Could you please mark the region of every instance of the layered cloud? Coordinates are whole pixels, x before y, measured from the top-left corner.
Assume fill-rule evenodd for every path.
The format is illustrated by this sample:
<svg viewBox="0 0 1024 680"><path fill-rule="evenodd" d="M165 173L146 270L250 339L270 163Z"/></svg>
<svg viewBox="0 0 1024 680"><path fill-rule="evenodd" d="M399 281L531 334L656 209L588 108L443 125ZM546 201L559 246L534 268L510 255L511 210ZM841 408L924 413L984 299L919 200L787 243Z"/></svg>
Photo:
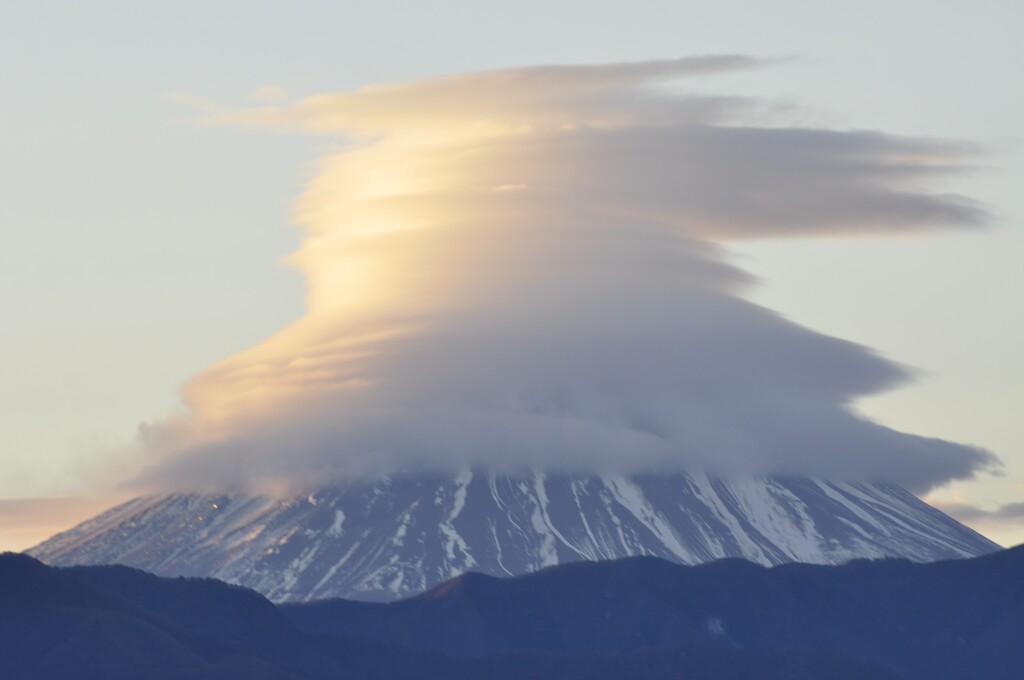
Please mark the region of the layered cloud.
<svg viewBox="0 0 1024 680"><path fill-rule="evenodd" d="M1024 502L1002 504L991 510L966 502L951 502L931 501L931 504L939 508L944 512L966 523L975 523L982 526L1004 524L1024 524Z"/></svg>
<svg viewBox="0 0 1024 680"><path fill-rule="evenodd" d="M953 500L926 499L929 503L950 516L1008 547L1021 544L1024 527L1024 502L1014 502L1001 504L986 508L963 499Z"/></svg>
<svg viewBox="0 0 1024 680"><path fill-rule="evenodd" d="M316 96L287 105L213 114L218 123L287 127L342 138L345 150L325 158L296 210L304 240L292 260L308 280L307 314L265 342L204 371L185 386L185 413L142 428L142 444L151 462L143 481L174 487L315 485L346 477L468 466L596 471L697 468L725 475L791 474L900 483L919 491L995 464L991 454L969 446L893 431L855 414L853 401L907 381L906 370L857 345L816 333L742 299L751 279L728 260L727 243L741 239L878 235L981 225L987 214L976 202L941 189L951 176L969 166L979 151L968 144L871 132L787 127L784 109L739 96L695 94L685 87L715 73L764 65L746 57L714 56L655 62L498 71Z"/></svg>

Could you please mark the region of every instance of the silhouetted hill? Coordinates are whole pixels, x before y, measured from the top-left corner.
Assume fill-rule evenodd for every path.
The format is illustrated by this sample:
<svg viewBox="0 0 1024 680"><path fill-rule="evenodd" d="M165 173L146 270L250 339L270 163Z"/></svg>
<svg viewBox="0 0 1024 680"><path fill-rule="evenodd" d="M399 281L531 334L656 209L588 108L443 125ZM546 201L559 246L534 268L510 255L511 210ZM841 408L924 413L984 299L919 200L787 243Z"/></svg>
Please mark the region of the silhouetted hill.
<svg viewBox="0 0 1024 680"><path fill-rule="evenodd" d="M902 561L856 562L840 567L793 565L765 568L735 559L689 568L652 558L566 565L512 580L467 574L415 598L389 604L337 601L277 607L255 592L209 579L165 579L121 566L52 568L24 555L0 554L0 678L267 678L398 680L573 680L655 680L684 677L690 680L915 680L919 678L1019 678L1024 661L1024 551L1023 547L976 559L923 565Z"/></svg>
<svg viewBox="0 0 1024 680"><path fill-rule="evenodd" d="M0 678L325 678L348 677L336 663L325 657L271 604L254 592L210 580L162 579L128 568L116 566L74 570L53 569L23 555L7 553L0 556Z"/></svg>
<svg viewBox="0 0 1024 680"><path fill-rule="evenodd" d="M906 678L1021 678L1024 662L1024 550L1023 546L976 559L920 564L900 560L858 561L838 567L792 564L767 569L741 560L725 560L691 568L651 558L565 565L520 578L504 580L468 573L420 596L391 604L359 603L339 600L281 606L306 632L330 632L389 640L413 648L469 657L531 652L588 653L626 651L686 643L761 653L790 649L803 649L855 658L892 670Z"/></svg>

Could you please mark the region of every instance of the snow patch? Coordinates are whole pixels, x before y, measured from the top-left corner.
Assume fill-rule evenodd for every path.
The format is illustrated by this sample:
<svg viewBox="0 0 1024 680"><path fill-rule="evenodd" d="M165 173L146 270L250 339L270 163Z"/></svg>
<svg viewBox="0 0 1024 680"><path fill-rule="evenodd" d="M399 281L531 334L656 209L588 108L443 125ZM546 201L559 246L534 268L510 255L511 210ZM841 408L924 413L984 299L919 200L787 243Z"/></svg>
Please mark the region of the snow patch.
<svg viewBox="0 0 1024 680"><path fill-rule="evenodd" d="M327 533L330 536L335 537L339 537L343 535L343 525L346 517L344 511L340 509L335 509L335 514L333 522Z"/></svg>

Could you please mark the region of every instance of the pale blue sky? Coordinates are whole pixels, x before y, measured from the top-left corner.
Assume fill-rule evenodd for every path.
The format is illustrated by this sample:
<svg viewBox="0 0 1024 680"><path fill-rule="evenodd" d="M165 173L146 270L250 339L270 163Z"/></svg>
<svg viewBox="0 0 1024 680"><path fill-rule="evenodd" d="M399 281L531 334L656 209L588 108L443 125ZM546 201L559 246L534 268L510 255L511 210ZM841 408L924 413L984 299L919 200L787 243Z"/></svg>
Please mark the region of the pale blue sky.
<svg viewBox="0 0 1024 680"><path fill-rule="evenodd" d="M215 361L256 343L302 313L302 281L281 262L298 240L289 227L291 208L328 140L201 125L199 111L180 102L174 92L236 105L255 103L257 89L273 85L300 96L434 75L535 64L607 62L717 53L796 57L784 66L719 77L708 88L769 97L813 111L807 122L977 141L994 148L988 166L955 186L990 206L998 221L986 231L856 240L774 242L736 247L738 262L765 280L751 297L813 328L872 346L887 356L923 370L919 383L863 405L870 415L903 430L989 447L1005 460L1007 477L960 484L936 496L990 507L1024 499L1024 435L1016 411L1024 401L1024 331L1018 298L1023 292L1024 161L1019 124L1024 105L1021 4L1013 2L706 2L546 3L189 2L4 3L0 8L0 221L4 247L0 252L0 350L7 361L0 384L0 498L89 494L94 462L132 437L139 422L161 417L177 404L176 391L187 378ZM1003 543L1024 541L1024 524L983 527Z"/></svg>

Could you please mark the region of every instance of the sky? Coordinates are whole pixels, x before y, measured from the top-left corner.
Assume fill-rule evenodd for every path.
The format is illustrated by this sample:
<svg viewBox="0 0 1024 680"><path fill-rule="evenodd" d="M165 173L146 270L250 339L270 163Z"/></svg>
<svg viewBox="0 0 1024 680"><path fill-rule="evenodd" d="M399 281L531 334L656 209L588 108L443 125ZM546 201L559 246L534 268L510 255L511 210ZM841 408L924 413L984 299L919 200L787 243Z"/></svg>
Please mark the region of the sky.
<svg viewBox="0 0 1024 680"><path fill-rule="evenodd" d="M6 248L0 251L1 348L8 359L0 392L0 547L24 548L130 491L111 483L134 479L152 487L207 483L314 483L345 470L479 462L480 442L501 431L505 462L533 464L554 450L591 452L563 465L661 466L688 441L686 464L722 464L741 471L889 475L1006 546L1024 541L1024 436L1014 416L1022 395L1021 267L1024 169L1017 120L1024 95L1012 80L1024 57L1013 30L1023 17L1014 3L864 3L840 9L813 3L527 3L519 5L303 3L289 7L257 3L41 3L0 8L5 106L0 109L0 216ZM695 384L718 377L721 423L676 418L709 402ZM295 397L293 375L265 370L297 354L317 357ZM255 474L239 481L235 470L259 453L252 440L271 442ZM543 253L572 264L512 270L508 253L527 263ZM300 467L279 456L275 442L299 442L307 453ZM738 423L767 448L724 445ZM323 388L342 374L366 378L375 387ZM426 227L389 231L410 212L433 217ZM770 180L779 205L756 202L756 187ZM371 240L338 224L382 225ZM745 55L731 61L677 61L695 55ZM581 357L572 349L595 335L606 340ZM460 376L436 371L456 356L466 368ZM493 228L478 234L475 210L488 214ZM608 327L607 306L633 315ZM429 418L411 418L427 400L437 409ZM313 397L324 406L316 413L296 407ZM587 68L530 70L537 65L591 65ZM769 414L781 393L793 407ZM729 462L700 452L739 451ZM348 339L323 354L324 337ZM503 367L494 358L512 355L524 363ZM326 449L375 452L339 458ZM500 333L501 324L543 333Z"/></svg>

